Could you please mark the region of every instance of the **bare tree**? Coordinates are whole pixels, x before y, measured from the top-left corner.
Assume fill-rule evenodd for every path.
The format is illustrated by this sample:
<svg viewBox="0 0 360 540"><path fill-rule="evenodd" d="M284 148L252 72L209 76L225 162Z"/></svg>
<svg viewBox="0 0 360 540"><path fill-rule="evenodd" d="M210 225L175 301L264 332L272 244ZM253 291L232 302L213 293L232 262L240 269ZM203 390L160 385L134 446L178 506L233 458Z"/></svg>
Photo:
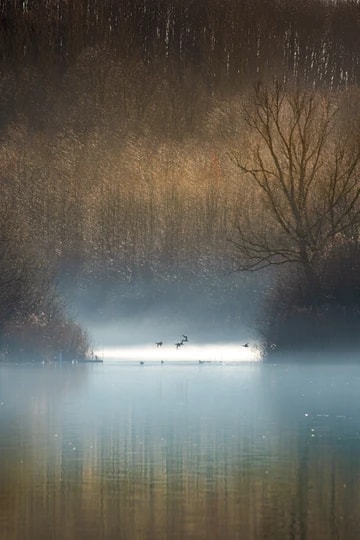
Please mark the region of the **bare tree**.
<svg viewBox="0 0 360 540"><path fill-rule="evenodd" d="M324 94L297 88L291 90L280 84L275 84L270 87L259 84L254 91L253 99L244 107L244 119L248 129L248 142L243 150L229 152L231 159L242 176L244 193L234 223L234 229L230 239L238 254L238 269L243 270L256 270L273 265L282 265L286 263L299 263L310 278L313 274L317 262L328 246L340 236L352 241L358 241L360 218L360 142L358 133L349 131L340 133L341 106L336 99Z"/></svg>

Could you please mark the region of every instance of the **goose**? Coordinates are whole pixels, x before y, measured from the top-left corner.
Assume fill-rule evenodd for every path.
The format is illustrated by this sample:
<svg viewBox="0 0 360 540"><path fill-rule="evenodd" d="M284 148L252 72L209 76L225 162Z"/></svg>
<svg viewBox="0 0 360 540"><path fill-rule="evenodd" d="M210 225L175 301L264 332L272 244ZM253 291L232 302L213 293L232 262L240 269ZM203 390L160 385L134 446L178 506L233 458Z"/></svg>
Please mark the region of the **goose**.
<svg viewBox="0 0 360 540"><path fill-rule="evenodd" d="M184 335L182 335L183 339L182 341L187 342L188 340L188 336Z"/></svg>
<svg viewBox="0 0 360 540"><path fill-rule="evenodd" d="M163 345L163 341L158 341L160 342L156 342L154 343L158 346L156 347L161 347Z"/></svg>
<svg viewBox="0 0 360 540"><path fill-rule="evenodd" d="M175 345L177 349L184 344L182 343L184 342L177 342L179 343L175 343Z"/></svg>

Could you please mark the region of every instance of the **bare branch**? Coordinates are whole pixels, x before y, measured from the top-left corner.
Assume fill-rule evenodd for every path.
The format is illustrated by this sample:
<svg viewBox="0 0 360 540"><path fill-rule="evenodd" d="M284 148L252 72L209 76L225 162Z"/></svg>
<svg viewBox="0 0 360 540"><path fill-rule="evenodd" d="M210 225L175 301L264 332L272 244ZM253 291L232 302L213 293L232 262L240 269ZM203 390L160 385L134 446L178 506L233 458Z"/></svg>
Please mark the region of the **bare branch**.
<svg viewBox="0 0 360 540"><path fill-rule="evenodd" d="M334 101L314 92L297 89L293 91L276 84L270 88L260 85L254 91L253 107L245 107L244 118L252 136L247 160L233 150L227 154L238 171L243 175L248 189L256 200L252 216L245 208L240 208L237 223L233 226L234 235L230 242L239 254L241 269L254 270L270 265L297 262L310 267L332 237L340 232L345 234L360 225L360 144L349 144L349 137L335 143L335 130L339 108ZM266 208L271 224L271 229L262 217Z"/></svg>

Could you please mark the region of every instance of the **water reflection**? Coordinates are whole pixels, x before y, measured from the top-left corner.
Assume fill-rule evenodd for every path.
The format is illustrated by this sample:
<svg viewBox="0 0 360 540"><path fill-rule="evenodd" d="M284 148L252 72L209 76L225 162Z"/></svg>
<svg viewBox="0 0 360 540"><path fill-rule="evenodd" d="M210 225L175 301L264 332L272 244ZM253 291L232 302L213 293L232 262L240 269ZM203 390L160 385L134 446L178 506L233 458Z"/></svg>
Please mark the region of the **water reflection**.
<svg viewBox="0 0 360 540"><path fill-rule="evenodd" d="M353 366L321 366L317 367L248 365L230 366L133 366L100 364L95 366L0 366L0 537L5 540L34 539L186 539L347 539L356 538L359 530L360 474L360 369Z"/></svg>

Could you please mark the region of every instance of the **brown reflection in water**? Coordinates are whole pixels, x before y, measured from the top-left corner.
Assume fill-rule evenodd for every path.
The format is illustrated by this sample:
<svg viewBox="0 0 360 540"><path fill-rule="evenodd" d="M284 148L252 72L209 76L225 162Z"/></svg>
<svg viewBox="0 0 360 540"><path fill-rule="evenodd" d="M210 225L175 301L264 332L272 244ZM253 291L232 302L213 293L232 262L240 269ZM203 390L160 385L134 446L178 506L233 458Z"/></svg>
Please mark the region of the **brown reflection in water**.
<svg viewBox="0 0 360 540"><path fill-rule="evenodd" d="M254 440L229 440L223 433L219 440L212 440L207 432L197 445L178 436L175 427L171 441L147 438L136 432L125 434L115 428L104 434L100 428L97 434L87 432L76 449L62 434L38 445L18 446L15 450L2 445L2 460L0 484L0 528L2 540L93 539L238 539L355 539L360 526L358 511L360 501L359 484L359 446L342 442L333 446L324 441L312 441L304 439L275 437L266 444L266 458L254 451Z"/></svg>
<svg viewBox="0 0 360 540"><path fill-rule="evenodd" d="M121 391L111 377L104 385L103 401L108 398L108 404L97 406L100 394L92 393L94 383L102 387L100 371L87 394L81 392L85 374L77 370L60 375L42 374L38 383L26 372L27 395L20 374L10 382L3 377L0 392L7 408L0 409L0 540L7 540L133 540L191 539L208 540L314 540L357 539L360 526L358 511L360 500L360 440L330 423L330 417L310 421L302 414L279 415L278 411L263 415L275 401L274 396L256 409L259 397L248 379L243 386L241 407L226 405L227 417L204 393L194 408L194 383L185 384L169 375L163 388L154 375L153 382L140 387L140 375L136 374L136 383L126 398L125 392L128 381L122 382ZM235 396L242 380L237 374ZM223 380L222 384L231 390L231 382ZM204 371L196 384L204 383ZM214 391L218 381L215 376L215 387L201 387ZM152 398L139 399L147 392ZM280 389L271 387L276 396ZM69 397L69 392L76 396L76 401Z"/></svg>

